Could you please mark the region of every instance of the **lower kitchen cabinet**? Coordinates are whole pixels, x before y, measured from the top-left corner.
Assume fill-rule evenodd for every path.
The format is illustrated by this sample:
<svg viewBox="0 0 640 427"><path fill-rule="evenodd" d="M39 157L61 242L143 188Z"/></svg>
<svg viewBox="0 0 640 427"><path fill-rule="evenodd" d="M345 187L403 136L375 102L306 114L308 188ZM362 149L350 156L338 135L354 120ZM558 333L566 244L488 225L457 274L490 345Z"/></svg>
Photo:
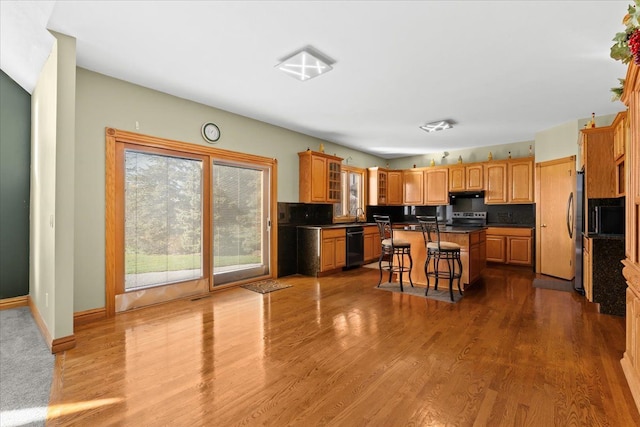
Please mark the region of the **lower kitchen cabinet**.
<svg viewBox="0 0 640 427"><path fill-rule="evenodd" d="M592 272L591 244L592 240L583 235L583 287L585 291L585 296L589 302L593 302Z"/></svg>
<svg viewBox="0 0 640 427"><path fill-rule="evenodd" d="M364 262L366 263L378 260L380 256L381 252L381 244L380 240L379 233L377 226L368 226L364 228Z"/></svg>
<svg viewBox="0 0 640 427"><path fill-rule="evenodd" d="M292 254L292 256L297 256L297 270L299 274L311 276L317 276L346 266L346 232L345 228L324 228L316 226L301 226L297 228L297 254Z"/></svg>
<svg viewBox="0 0 640 427"><path fill-rule="evenodd" d="M514 265L533 266L533 228L501 227L488 227L486 240L487 256L487 261L506 264Z"/></svg>
<svg viewBox="0 0 640 427"><path fill-rule="evenodd" d="M321 231L321 252L320 263L321 267L320 272L324 272L338 268L344 267L346 264L346 233L345 229L341 228L339 229L327 229Z"/></svg>

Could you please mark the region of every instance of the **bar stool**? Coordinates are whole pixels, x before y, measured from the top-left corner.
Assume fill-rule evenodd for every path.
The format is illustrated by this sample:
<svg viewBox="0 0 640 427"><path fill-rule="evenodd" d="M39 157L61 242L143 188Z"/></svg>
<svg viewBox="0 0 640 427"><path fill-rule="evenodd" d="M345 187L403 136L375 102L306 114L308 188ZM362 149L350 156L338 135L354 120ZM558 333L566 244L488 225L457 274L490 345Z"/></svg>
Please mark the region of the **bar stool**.
<svg viewBox="0 0 640 427"><path fill-rule="evenodd" d="M403 293L403 273L407 272L411 287L413 287L411 276L411 271L413 264L410 248L410 242L396 238L394 239L392 223L389 215L373 215L374 220L377 224L380 235L381 243L382 247L381 254L379 258L379 266L380 276L378 288L382 282L383 270L389 270L389 282L391 282L393 273L396 272L399 274L399 281L401 290ZM405 266L405 254L409 259L409 266ZM384 260L388 261L388 265L383 268L382 261ZM397 265L394 266L393 259L395 255L397 259Z"/></svg>
<svg viewBox="0 0 640 427"><path fill-rule="evenodd" d="M439 278L449 279L449 290L451 301L454 301L453 290L453 280L457 279L458 292L462 295L460 284L462 275L461 248L459 244L445 241L441 241L438 221L436 216L416 216L423 235L427 255L424 268L427 281L427 286L424 295L428 294L430 283L430 277L435 278L435 284L434 289L438 290L438 282ZM447 270L439 270L441 260L446 262ZM430 272L428 268L431 259L433 259L433 270ZM456 264L459 268L456 272Z"/></svg>

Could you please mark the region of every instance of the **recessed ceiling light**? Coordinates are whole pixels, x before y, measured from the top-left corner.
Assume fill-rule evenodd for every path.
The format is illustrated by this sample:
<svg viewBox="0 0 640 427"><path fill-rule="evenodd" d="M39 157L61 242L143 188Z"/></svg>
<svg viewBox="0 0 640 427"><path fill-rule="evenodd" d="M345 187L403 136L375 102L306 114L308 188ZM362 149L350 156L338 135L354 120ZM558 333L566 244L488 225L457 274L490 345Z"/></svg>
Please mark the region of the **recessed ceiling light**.
<svg viewBox="0 0 640 427"><path fill-rule="evenodd" d="M310 46L307 46L283 59L276 67L291 76L299 80L304 81L328 72L333 69L331 68L332 61Z"/></svg>
<svg viewBox="0 0 640 427"><path fill-rule="evenodd" d="M453 127L451 122L446 120L441 120L443 121L439 121L428 123L422 126L419 127L427 132L434 132L442 130L449 129Z"/></svg>

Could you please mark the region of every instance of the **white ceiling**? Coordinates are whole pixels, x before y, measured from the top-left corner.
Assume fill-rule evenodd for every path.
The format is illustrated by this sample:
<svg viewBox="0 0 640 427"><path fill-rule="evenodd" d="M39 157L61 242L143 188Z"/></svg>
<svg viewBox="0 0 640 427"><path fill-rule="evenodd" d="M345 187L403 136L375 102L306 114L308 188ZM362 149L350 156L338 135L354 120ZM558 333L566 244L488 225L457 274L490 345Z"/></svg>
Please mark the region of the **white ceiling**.
<svg viewBox="0 0 640 427"><path fill-rule="evenodd" d="M614 34L624 29L621 21L631 1L180 1L0 1L0 68L31 93L53 40L46 28L77 38L77 66L387 158L533 140L536 132L580 118L614 113L625 109L619 101L611 102L611 90L626 73L626 66L608 57ZM335 61L331 72L303 83L274 68L281 58L309 44ZM418 128L424 123L449 118L456 123L453 129L429 134Z"/></svg>

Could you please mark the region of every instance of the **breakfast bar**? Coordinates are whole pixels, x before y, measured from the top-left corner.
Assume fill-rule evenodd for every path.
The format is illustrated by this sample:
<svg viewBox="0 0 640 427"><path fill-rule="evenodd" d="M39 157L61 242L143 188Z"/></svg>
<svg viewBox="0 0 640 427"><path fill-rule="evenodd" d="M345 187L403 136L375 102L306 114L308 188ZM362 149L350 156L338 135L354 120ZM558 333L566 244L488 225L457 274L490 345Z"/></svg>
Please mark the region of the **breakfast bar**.
<svg viewBox="0 0 640 427"><path fill-rule="evenodd" d="M486 229L475 227L454 227L449 226L440 228L440 240L456 243L461 246L461 258L463 269L460 287L463 291L474 284L480 279L480 275L486 264ZM414 283L426 286L427 282L424 269L424 265L426 258L426 251L420 225L396 225L394 229L394 238L400 239L410 242L413 265L411 276ZM431 285L435 284L432 279ZM430 272L433 265L430 265ZM442 286L442 280L439 285Z"/></svg>

